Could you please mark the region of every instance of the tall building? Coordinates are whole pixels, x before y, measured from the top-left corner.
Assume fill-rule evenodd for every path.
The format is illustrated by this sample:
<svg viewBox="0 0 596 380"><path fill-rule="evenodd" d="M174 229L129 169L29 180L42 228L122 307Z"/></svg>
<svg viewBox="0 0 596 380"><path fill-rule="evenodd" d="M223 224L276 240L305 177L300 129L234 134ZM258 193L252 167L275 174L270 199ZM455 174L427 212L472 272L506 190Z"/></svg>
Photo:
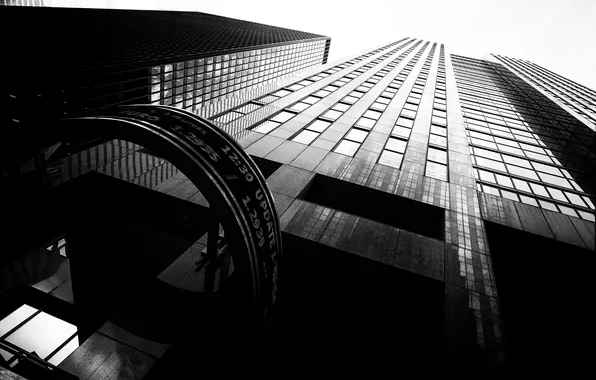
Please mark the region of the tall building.
<svg viewBox="0 0 596 380"><path fill-rule="evenodd" d="M443 44L411 38L404 39L279 80L272 89L242 103L231 102L228 107L204 107L195 111L237 139L261 169L274 196L283 231L285 282L279 293L279 312L272 331L289 346L310 347L309 353L341 348L357 354L380 353L391 357L387 364L407 377L428 378L503 379L555 376L578 377L583 363L589 362L589 352L577 344L592 321L584 310L595 251L594 210L594 130L536 87L532 81L495 59L481 60L451 54ZM114 140L50 163L56 188L93 170L185 201L186 208L205 204L205 199L175 167L141 147ZM101 344L81 333L80 346L58 366L78 376L106 370L104 363L90 369L80 355L96 351L98 357L108 357ZM148 355L168 369L181 366L184 350L136 341L137 356ZM190 286L191 272L175 273L181 262L188 262L187 251L159 274ZM121 341L119 330L107 322L98 331L99 339ZM67 298L61 286L45 291L50 297ZM64 243L57 236L52 250L60 253ZM159 366L148 371L148 377L159 375ZM161 198L151 206L161 211Z"/></svg>
<svg viewBox="0 0 596 380"><path fill-rule="evenodd" d="M479 60L446 53L445 46L407 38L358 58L325 67L319 73L289 79L280 90L211 118L231 133L236 133L249 154L283 164L269 179L273 191L289 206L281 216L285 232L317 243L319 247L329 246L441 281L444 286L444 339L447 371L483 378L566 372L586 358L582 351L571 349L574 334L582 334L577 324L589 321L570 313L570 305L582 303L581 288L587 286L588 270L575 266L572 274L560 268L562 255L570 260L592 260L594 248L594 203L595 133L586 120L590 114L586 97L556 98L542 92L569 82L558 76L542 77L537 90L535 77L529 79L497 60ZM583 113L568 111L571 106L583 107ZM575 85L585 95L592 91Z"/></svg>
<svg viewBox="0 0 596 380"><path fill-rule="evenodd" d="M80 114L121 104L140 103L160 103L190 110L228 98L251 97L250 91L295 72L326 63L330 46L330 38L315 34L195 12L15 7L6 7L0 14L0 28L6 37L4 50L19 62L3 60L2 69L11 73L2 84L1 91L6 101L1 121L5 131L32 136L41 136L48 120Z"/></svg>

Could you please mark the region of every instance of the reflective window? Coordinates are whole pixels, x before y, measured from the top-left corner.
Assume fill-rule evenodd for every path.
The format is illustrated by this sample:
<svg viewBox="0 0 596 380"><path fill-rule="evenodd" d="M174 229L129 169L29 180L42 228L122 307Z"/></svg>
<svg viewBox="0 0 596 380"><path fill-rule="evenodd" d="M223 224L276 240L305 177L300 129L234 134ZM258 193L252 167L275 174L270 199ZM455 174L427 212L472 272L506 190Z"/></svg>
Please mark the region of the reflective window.
<svg viewBox="0 0 596 380"><path fill-rule="evenodd" d="M308 130L304 130L294 138L293 141L308 145L309 144L315 139L319 136L319 133Z"/></svg>
<svg viewBox="0 0 596 380"><path fill-rule="evenodd" d="M510 173L528 178L532 179L537 180L539 179L535 172L532 170L525 169L520 167L508 164L507 165L507 169L508 169Z"/></svg>
<svg viewBox="0 0 596 380"><path fill-rule="evenodd" d="M350 108L350 105L343 103L336 103L332 108L332 109L337 110L343 112Z"/></svg>
<svg viewBox="0 0 596 380"><path fill-rule="evenodd" d="M346 155L351 156L355 155L354 154L358 149L360 145L361 144L352 141L346 140L342 140L338 146L336 147L335 152Z"/></svg>
<svg viewBox="0 0 596 380"><path fill-rule="evenodd" d="M385 149L401 153L404 153L406 148L407 143L408 142L403 140L394 138L389 138L385 147Z"/></svg>
<svg viewBox="0 0 596 380"><path fill-rule="evenodd" d="M323 132L331 123L323 120L317 119L311 124L307 127L307 129L318 132Z"/></svg>
<svg viewBox="0 0 596 380"><path fill-rule="evenodd" d="M332 109L323 114L322 116L330 119L335 120L340 117L343 113L339 111L335 110Z"/></svg>
<svg viewBox="0 0 596 380"><path fill-rule="evenodd" d="M256 127L252 130L254 131L266 134L267 133L268 133L279 126L281 124L270 120L267 120Z"/></svg>
<svg viewBox="0 0 596 380"><path fill-rule="evenodd" d="M30 352L35 351L39 357L45 358L78 331L75 326L46 313L42 311L24 325L4 339L8 342L18 346Z"/></svg>
<svg viewBox="0 0 596 380"><path fill-rule="evenodd" d="M376 122L376 121L371 119L365 118L361 118L357 121L356 125L362 127L366 129L372 129L372 128Z"/></svg>
<svg viewBox="0 0 596 380"><path fill-rule="evenodd" d="M369 132L355 128L352 128L348 133L345 138L349 140L355 141L358 142L363 142Z"/></svg>
<svg viewBox="0 0 596 380"><path fill-rule="evenodd" d="M447 155L446 151L430 147L428 149L428 156L427 154L428 159L436 162L441 163L446 165L447 163Z"/></svg>
<svg viewBox="0 0 596 380"><path fill-rule="evenodd" d="M295 116L295 114L291 112L283 111L273 117L272 120L282 123L286 121Z"/></svg>
<svg viewBox="0 0 596 380"><path fill-rule="evenodd" d="M290 109L293 110L300 112L309 107L311 105L303 102L299 102L291 106Z"/></svg>
<svg viewBox="0 0 596 380"><path fill-rule="evenodd" d="M381 155L378 162L380 164L390 166L399 169L400 166L403 158L403 154L402 154L387 150L384 150Z"/></svg>
<svg viewBox="0 0 596 380"><path fill-rule="evenodd" d="M427 162L427 163L425 175L429 177L435 178L443 181L447 181L447 167L448 166L437 163L430 161Z"/></svg>
<svg viewBox="0 0 596 380"><path fill-rule="evenodd" d="M396 125L403 126L403 127L412 128L413 126L414 120L402 117L399 117L396 123Z"/></svg>

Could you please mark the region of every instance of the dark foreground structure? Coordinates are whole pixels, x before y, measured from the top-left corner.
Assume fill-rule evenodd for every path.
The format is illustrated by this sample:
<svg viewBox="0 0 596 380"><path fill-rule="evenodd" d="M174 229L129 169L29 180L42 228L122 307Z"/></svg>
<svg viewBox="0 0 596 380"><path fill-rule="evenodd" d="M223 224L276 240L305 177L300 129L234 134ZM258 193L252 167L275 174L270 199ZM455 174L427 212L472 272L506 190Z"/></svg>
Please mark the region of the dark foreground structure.
<svg viewBox="0 0 596 380"><path fill-rule="evenodd" d="M478 60L450 54L442 44L407 38L281 81L275 91L218 113L209 108L196 111L235 138L258 165L270 188L280 220L284 253L276 311L270 329L258 342L274 343L275 349L249 350L276 363L304 366L314 362L337 368L358 366L391 368L407 377L426 378L496 379L556 376L577 377L589 355L577 343L590 323L589 313L582 311L594 258L594 131L497 59ZM19 329L29 329L39 309L73 325L47 352L59 368L82 379L127 373L133 378L183 378L197 373L197 357L222 359L221 350L211 351L211 344L240 341L225 334L225 323L212 330L208 341L195 338L201 327L185 319L185 313L143 312L160 295L134 285L145 275L189 292L204 292L193 266L206 244L202 218L187 218L205 212L206 199L177 168L154 152L119 139L49 161L50 191L78 196L68 208L57 205L30 208L37 224L22 223L29 231L46 232L45 245L26 254L13 255L3 269L4 289L3 316L10 315L14 323L0 332L0 339L16 342ZM76 232L60 236L60 223L44 224L43 215L70 215L90 200L96 200ZM109 299L126 289L139 315ZM94 282L76 275L77 271L104 279ZM25 303L36 310L22 309L20 319L13 313ZM206 359L201 370L218 366ZM87 193L68 190L82 187Z"/></svg>

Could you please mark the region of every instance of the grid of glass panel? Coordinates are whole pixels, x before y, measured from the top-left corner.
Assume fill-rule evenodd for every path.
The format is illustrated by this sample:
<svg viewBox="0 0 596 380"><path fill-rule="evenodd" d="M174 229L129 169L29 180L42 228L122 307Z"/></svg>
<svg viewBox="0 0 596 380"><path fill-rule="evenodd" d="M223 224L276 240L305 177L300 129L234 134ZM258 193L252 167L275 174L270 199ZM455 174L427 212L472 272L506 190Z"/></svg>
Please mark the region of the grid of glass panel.
<svg viewBox="0 0 596 380"><path fill-rule="evenodd" d="M400 169L407 144L409 139L424 86L420 87L420 83L417 77L417 82L408 95L408 97L393 128L391 135L380 155L378 163L381 164L394 167ZM401 71L394 80L401 85L409 75L419 59L426 50L430 42L426 42L423 46Z"/></svg>
<svg viewBox="0 0 596 380"><path fill-rule="evenodd" d="M596 92L549 71L533 63L507 57L495 55L497 59L506 64L532 83L537 86L584 118L588 120L592 130L596 130Z"/></svg>
<svg viewBox="0 0 596 380"><path fill-rule="evenodd" d="M522 87L526 93L530 90L528 85L498 64L452 55L455 74L468 136L469 143L479 190L535 206L594 221L594 206L590 197L575 180L584 175L570 168L575 150L583 145L556 122L562 110L544 96L533 96L531 100L522 92L515 89Z"/></svg>
<svg viewBox="0 0 596 380"><path fill-rule="evenodd" d="M347 68L381 51L388 49L401 42L406 39L401 40L360 56L317 73L305 79L286 86L284 88L263 96L252 102L263 105L268 104L305 87L330 75ZM306 97L290 107L291 111L301 112L323 98L328 92L332 92L348 83L364 73L374 67L374 65L368 64L365 69L360 69L341 78L331 84L331 86ZM238 110L244 107L244 104L236 109L231 110L213 117L211 119L220 123L228 123L242 116L238 114ZM383 55L383 57L400 49L413 41L413 39ZM258 132L266 133L270 132L276 128L255 128ZM345 112L341 105L333 110L338 111ZM330 117L336 113L331 112L326 117ZM243 114L249 113L247 112L240 112ZM278 126L279 124L274 123L272 124ZM378 57L375 62L379 61ZM270 125L273 123L266 123Z"/></svg>
<svg viewBox="0 0 596 380"><path fill-rule="evenodd" d="M388 105L399 90L405 79L411 70L411 60L402 71L396 76L356 122L334 149L335 152L349 156L353 156L358 150ZM384 67L382 69L345 97L342 101L353 104L359 100L365 93L388 74L410 53L422 42L420 40ZM390 138L386 146L379 159L379 163L395 165L396 159L402 159L399 155L403 155L403 151L399 154L389 149L398 149L398 145ZM420 51L412 60L417 60L420 56ZM425 50L428 43L421 50ZM405 143L402 148L405 149Z"/></svg>
<svg viewBox="0 0 596 380"><path fill-rule="evenodd" d="M445 71L445 66L444 45L441 45L435 88L431 121L431 128L429 136L429 146L427 154L427 159L425 175L431 177L448 182L447 134L447 113L446 94ZM429 70L431 61L428 58L423 69L425 79Z"/></svg>
<svg viewBox="0 0 596 380"><path fill-rule="evenodd" d="M151 69L151 104L171 105L182 108L195 108L210 103L216 99L221 99L237 95L239 91L258 85L262 85L285 75L314 66L322 62L325 46L325 41L321 40L253 50L157 66Z"/></svg>
<svg viewBox="0 0 596 380"><path fill-rule="evenodd" d="M404 44L393 49L365 65L340 78L334 82L316 91L302 99L288 108L289 111L299 112L303 111L365 73L412 41L408 41ZM380 74L376 74L361 85L319 116L319 121L325 122L327 126L340 117L345 112L362 96L390 71L398 63L392 62L382 69ZM311 84L350 66L345 63L315 74L299 82L289 85L258 100L264 103L269 103ZM326 129L314 128L307 126L291 140L308 145ZM269 133L282 124L275 120L273 116L252 130L262 133ZM316 123L319 127L322 123Z"/></svg>

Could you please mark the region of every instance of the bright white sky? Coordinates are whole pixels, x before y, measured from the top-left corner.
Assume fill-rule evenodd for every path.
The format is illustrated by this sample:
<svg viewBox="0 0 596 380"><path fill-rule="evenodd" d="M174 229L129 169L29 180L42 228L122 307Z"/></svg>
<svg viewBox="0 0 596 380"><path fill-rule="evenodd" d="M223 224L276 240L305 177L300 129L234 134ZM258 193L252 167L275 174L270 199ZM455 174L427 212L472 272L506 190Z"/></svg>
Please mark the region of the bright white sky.
<svg viewBox="0 0 596 380"><path fill-rule="evenodd" d="M331 40L330 62L338 59L384 43L389 43L407 36L445 43L448 50L452 53L478 58L490 52L531 61L588 87L596 90L596 0L486 0L482 1L464 0L367 0L363 1L315 0L58 0L45 0L46 4L53 6L107 8L178 10L198 11L330 36Z"/></svg>

